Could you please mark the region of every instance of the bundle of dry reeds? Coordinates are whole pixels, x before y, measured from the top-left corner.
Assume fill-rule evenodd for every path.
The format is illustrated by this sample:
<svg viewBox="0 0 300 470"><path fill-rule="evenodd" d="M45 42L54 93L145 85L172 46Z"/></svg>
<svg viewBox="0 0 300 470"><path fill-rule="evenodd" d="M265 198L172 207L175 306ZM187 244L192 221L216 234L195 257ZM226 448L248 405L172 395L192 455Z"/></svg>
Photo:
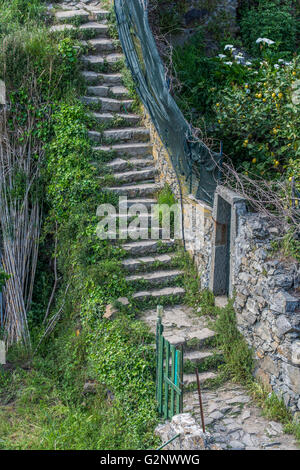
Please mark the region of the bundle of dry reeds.
<svg viewBox="0 0 300 470"><path fill-rule="evenodd" d="M28 116L26 133L14 125L12 126L8 124L12 117L8 107L4 107L0 114L0 225L2 236L2 264L4 269L11 277L7 282L3 291L5 302L5 317L4 326L8 345L21 340L25 346L30 348L30 338L27 319L27 314L31 304L37 260L41 220L41 210L37 190L37 183L39 176L39 161L43 153L41 148L37 148L37 141L33 142L31 131L34 125L32 118Z"/></svg>

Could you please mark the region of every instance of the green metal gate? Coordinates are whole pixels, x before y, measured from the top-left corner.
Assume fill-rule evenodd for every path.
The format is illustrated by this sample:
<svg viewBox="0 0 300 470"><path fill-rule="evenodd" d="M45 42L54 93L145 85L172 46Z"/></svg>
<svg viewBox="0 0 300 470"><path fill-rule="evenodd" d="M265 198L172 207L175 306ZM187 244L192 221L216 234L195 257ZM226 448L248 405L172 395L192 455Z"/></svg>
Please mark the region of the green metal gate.
<svg viewBox="0 0 300 470"><path fill-rule="evenodd" d="M162 324L161 314L159 314L157 322L156 337L156 350L157 364L156 387L156 397L158 404L158 413L166 419L172 418L176 414L180 414L183 409L183 351L177 349L166 340L163 335L164 328Z"/></svg>

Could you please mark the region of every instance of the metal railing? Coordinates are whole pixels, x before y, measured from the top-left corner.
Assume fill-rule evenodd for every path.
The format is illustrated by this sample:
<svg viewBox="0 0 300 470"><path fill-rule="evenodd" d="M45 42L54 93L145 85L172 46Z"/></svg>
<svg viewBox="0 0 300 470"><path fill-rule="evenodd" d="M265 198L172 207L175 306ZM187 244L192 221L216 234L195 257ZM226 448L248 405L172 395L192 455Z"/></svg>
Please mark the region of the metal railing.
<svg viewBox="0 0 300 470"><path fill-rule="evenodd" d="M177 350L175 346L165 339L163 335L164 328L162 324L161 314L160 313L157 320L156 339L157 370L156 381L156 397L158 405L158 413L166 419L170 419L176 414L182 413L183 407L183 350Z"/></svg>
<svg viewBox="0 0 300 470"><path fill-rule="evenodd" d="M131 72L138 93L170 157L178 180L184 177L190 194L212 206L214 194L220 175L220 164L223 152L218 153L211 151L204 142L194 136L192 128L186 120L170 93L164 66L159 55L155 41L148 22L148 0L116 0L114 2L120 41L126 58L127 65Z"/></svg>

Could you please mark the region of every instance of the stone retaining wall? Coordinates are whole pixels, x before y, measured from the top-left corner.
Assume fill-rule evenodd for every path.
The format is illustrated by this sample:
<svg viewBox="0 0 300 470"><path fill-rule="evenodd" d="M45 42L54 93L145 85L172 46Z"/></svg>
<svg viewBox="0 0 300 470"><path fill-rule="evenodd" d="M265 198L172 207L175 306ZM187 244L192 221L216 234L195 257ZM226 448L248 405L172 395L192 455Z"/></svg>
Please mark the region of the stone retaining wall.
<svg viewBox="0 0 300 470"><path fill-rule="evenodd" d="M194 450L222 450L215 445L213 437L208 433L204 433L190 413L175 415L171 421L160 425L156 429L156 433L160 438L163 444L167 442L175 436L179 434L181 435L163 448L165 450L179 450L183 451Z"/></svg>
<svg viewBox="0 0 300 470"><path fill-rule="evenodd" d="M170 158L150 120L145 118L151 131L155 160L161 182L170 186L176 197L180 199L181 192L184 208L184 224L187 248L197 265L203 289L209 287L219 296L217 280L229 274L228 291L230 296L236 295L235 306L239 328L249 345L253 348L256 360L256 375L268 387L284 398L285 403L295 413L300 411L300 271L299 263L292 260L281 260L272 255L272 242L280 236L278 229L262 215L247 212L246 201L239 195L221 186L217 188L214 207L209 207L188 194L187 186L181 180L181 191ZM224 202L230 206L231 221L229 233L222 232L224 223ZM230 253L229 266L225 264L226 248Z"/></svg>

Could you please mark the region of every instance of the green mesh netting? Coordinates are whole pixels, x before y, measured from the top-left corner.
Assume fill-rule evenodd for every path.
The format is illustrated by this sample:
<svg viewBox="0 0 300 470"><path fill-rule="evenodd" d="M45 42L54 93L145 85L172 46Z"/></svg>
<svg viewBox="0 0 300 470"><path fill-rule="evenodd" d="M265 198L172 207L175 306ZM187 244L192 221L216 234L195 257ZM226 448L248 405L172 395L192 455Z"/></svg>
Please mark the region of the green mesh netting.
<svg viewBox="0 0 300 470"><path fill-rule="evenodd" d="M200 140L196 139L193 135L191 127L186 120L169 92L165 70L157 49L156 44L149 26L147 8L148 0L115 0L115 9L120 39L126 59L127 65L131 72L139 95L144 105L149 113L159 135L169 154L177 175L184 176L189 186L189 191L197 198L211 205L219 177L219 170L221 154L213 152Z"/></svg>

